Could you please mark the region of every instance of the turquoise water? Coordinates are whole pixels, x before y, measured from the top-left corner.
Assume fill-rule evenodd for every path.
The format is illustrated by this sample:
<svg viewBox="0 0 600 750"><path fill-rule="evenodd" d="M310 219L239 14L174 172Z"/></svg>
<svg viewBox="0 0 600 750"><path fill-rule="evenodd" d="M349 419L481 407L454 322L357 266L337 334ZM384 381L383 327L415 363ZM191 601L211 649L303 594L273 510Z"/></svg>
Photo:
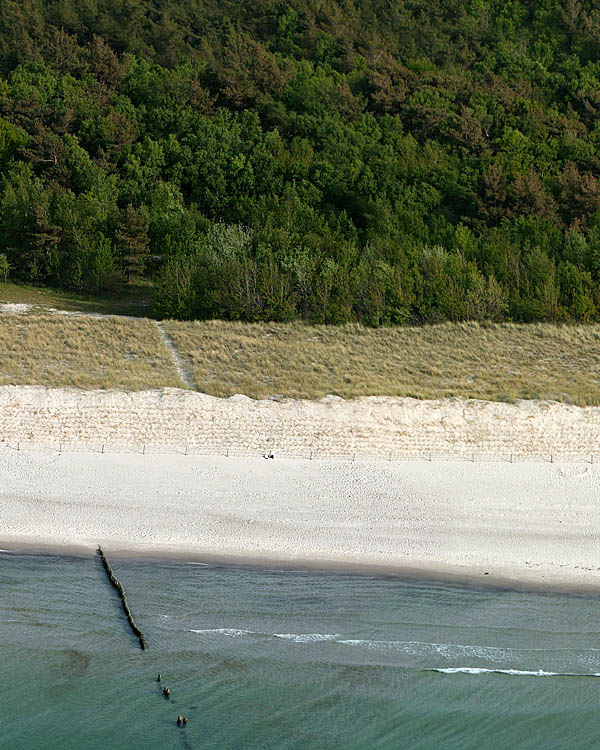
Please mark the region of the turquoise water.
<svg viewBox="0 0 600 750"><path fill-rule="evenodd" d="M245 748L577 748L600 747L600 606L596 597L489 590L374 577L224 568L180 563L111 560L125 587L132 610L150 645L148 652L139 650L98 560L0 552L0 748L31 749ZM159 670L173 694L164 700L154 678ZM184 730L175 725L179 712L191 719Z"/></svg>

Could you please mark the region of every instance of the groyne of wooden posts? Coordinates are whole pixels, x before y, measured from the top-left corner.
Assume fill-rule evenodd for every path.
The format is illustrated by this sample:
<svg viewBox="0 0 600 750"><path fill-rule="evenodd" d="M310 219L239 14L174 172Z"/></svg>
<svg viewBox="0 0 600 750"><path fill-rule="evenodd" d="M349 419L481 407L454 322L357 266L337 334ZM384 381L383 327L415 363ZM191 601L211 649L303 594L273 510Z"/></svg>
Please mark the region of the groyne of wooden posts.
<svg viewBox="0 0 600 750"><path fill-rule="evenodd" d="M130 609L124 589L118 578L116 577L112 568L101 547L102 546L98 546L98 552L105 570L112 586L116 589L122 604L127 620L132 631L137 638L141 649L146 651L147 644L142 632L136 624Z"/></svg>
<svg viewBox="0 0 600 750"><path fill-rule="evenodd" d="M128 604L126 595L123 586L115 574L100 545L98 545L98 553L104 568L111 584L116 590L120 599L129 625L132 631L137 638L141 649L146 650L148 645L142 632L136 624ZM176 722L176 726L184 730L188 722L188 718L180 714L177 718ZM192 746L183 732L180 736L182 746L186 750L192 750ZM166 686L162 686L162 693L165 698L170 698L171 690ZM159 673L156 679L156 683L161 683L163 674Z"/></svg>

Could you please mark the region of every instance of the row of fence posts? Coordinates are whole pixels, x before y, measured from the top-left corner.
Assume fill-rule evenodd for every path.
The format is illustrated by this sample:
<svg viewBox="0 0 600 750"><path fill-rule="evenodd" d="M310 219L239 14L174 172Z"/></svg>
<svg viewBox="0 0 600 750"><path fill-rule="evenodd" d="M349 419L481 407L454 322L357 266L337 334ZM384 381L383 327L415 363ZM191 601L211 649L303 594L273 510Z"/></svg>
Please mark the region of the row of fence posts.
<svg viewBox="0 0 600 750"><path fill-rule="evenodd" d="M458 454L454 456L442 454L434 454L430 452L426 454L418 455L410 455L394 454L390 452L386 459L391 462L395 457L400 459L409 457L412 458L422 458L431 462L436 458L462 458L466 460L470 459L474 463L477 459L478 454L474 453L468 454ZM319 453L319 452L311 448L309 460L313 460ZM549 456L549 462L554 463L556 457L560 458L560 454L553 454L552 452ZM67 444L60 443L58 452L63 454L63 449L67 447ZM514 463L515 454L511 453L507 459L509 463ZM100 454L106 453L106 445L104 442L100 448ZM147 445L144 443L141 447L141 454L145 456ZM186 456L190 455L189 446L186 445L183 452ZM229 457L231 449L227 448L224 451L224 456ZM594 454L590 454L590 463L594 464ZM357 453L353 453L351 459L353 463L356 459ZM20 451L21 441L17 442L16 450ZM380 456L363 456L366 458L372 458ZM331 456L331 458L340 458L340 456ZM534 456L534 458L542 458L541 454L540 456ZM489 458L490 456L486 454L485 457ZM323 454L326 458L328 454Z"/></svg>

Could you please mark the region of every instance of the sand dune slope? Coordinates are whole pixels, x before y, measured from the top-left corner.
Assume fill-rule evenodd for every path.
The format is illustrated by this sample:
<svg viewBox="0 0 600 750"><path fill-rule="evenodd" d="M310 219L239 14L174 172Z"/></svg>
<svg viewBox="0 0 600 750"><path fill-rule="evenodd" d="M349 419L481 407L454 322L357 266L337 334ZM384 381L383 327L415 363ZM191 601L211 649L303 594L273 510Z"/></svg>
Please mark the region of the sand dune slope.
<svg viewBox="0 0 600 750"><path fill-rule="evenodd" d="M346 401L331 396L317 402L298 400L279 402L269 400L255 401L241 395L223 399L177 389L141 392L95 391L18 386L0 387L0 442L28 441L51 444L63 443L84 446L112 445L187 446L194 451L200 449L259 454L271 446L280 455L296 456L377 455L412 454L427 456L430 452L469 456L473 453L509 458L510 454L547 457L553 454L569 454L583 457L600 451L600 407L578 407L552 402L522 401L514 404L458 399L423 401L406 398L371 397Z"/></svg>

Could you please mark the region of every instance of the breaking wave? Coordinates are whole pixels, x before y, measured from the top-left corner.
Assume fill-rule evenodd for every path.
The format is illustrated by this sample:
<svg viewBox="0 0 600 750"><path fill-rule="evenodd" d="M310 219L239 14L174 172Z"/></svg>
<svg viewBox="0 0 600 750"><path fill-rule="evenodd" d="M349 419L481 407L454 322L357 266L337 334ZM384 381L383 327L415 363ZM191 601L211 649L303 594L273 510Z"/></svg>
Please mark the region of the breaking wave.
<svg viewBox="0 0 600 750"><path fill-rule="evenodd" d="M190 629L189 633L190 632L199 634L218 633L232 637L238 637L249 634L253 634L253 631L241 629L229 628L214 628L212 629Z"/></svg>
<svg viewBox="0 0 600 750"><path fill-rule="evenodd" d="M339 638L339 634L322 634L318 633L300 634L295 634L291 633L287 634L283 633L274 633L273 636L275 637L300 643L311 642L330 641L334 641Z"/></svg>
<svg viewBox="0 0 600 750"><path fill-rule="evenodd" d="M491 667L467 666L443 666L420 669L413 663L412 668L424 672L436 672L450 675L455 674L466 674L470 675L493 674L512 676L533 676L540 677L559 676L582 677L600 677L600 672L583 671L598 668L597 654L592 655L588 653L599 649L553 648L503 648L499 647L413 641L404 641L353 639L343 638L339 634L317 633L272 633L236 628L211 628L209 629L193 629L188 632L203 634L219 634L234 638L249 636L280 639L296 643L309 643L330 642L343 646L358 647L381 651L391 650L408 656L425 658L440 657L450 663L465 659L480 659L498 666ZM510 666L523 659L525 654L530 654L528 660L539 660L541 652L558 656L558 652L569 652L569 663L565 671L551 671L547 669L516 669ZM569 667L583 670L580 672L568 671Z"/></svg>
<svg viewBox="0 0 600 750"><path fill-rule="evenodd" d="M511 676L559 677L600 677L600 673L584 673L562 672L555 672L540 670L527 670L472 667L452 667L448 668L434 668L423 670L429 672L435 672L447 674L468 674L472 675L489 674L499 674Z"/></svg>
<svg viewBox="0 0 600 750"><path fill-rule="evenodd" d="M339 638L339 634L332 634L310 633L303 634L289 633L267 633L243 629L229 628L215 628L211 629L192 629L188 631L200 634L217 633L232 637L240 637L246 635L258 635L268 637L272 637L299 643L304 643L326 641L334 641Z"/></svg>

